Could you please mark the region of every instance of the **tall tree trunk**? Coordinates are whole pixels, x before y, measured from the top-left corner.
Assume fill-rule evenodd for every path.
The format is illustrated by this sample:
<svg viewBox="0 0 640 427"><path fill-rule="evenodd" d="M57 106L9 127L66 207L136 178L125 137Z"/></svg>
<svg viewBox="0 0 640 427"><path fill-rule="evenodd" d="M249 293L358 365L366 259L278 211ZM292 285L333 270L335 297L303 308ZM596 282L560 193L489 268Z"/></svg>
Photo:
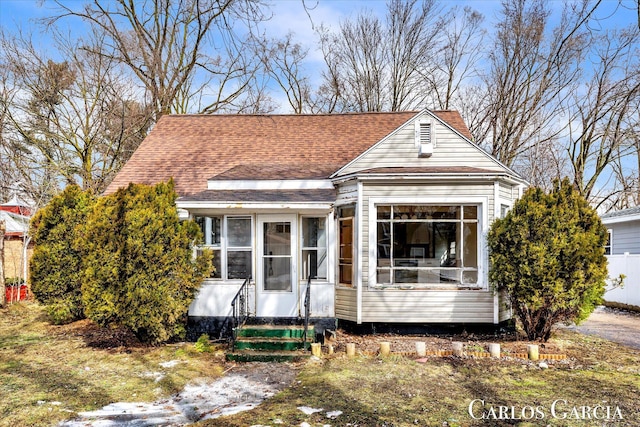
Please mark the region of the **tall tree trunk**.
<svg viewBox="0 0 640 427"><path fill-rule="evenodd" d="M0 221L0 307L4 307L6 304L6 290L5 286L4 263L4 239L6 227L4 221Z"/></svg>

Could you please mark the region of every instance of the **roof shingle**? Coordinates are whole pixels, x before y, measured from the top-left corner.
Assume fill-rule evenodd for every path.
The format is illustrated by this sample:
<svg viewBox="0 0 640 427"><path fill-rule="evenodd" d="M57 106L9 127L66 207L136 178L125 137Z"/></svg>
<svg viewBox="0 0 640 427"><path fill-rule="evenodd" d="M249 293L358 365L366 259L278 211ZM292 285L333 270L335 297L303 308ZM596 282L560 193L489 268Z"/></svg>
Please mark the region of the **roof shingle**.
<svg viewBox="0 0 640 427"><path fill-rule="evenodd" d="M168 115L162 117L106 190L107 194L115 192L117 188L126 186L131 182L150 184L166 181L173 176L178 194L184 196L206 190L208 179L311 179L326 178L415 116L418 112L399 112L395 113L366 113L315 115ZM457 111L435 111L436 115L466 137L471 137L468 130Z"/></svg>

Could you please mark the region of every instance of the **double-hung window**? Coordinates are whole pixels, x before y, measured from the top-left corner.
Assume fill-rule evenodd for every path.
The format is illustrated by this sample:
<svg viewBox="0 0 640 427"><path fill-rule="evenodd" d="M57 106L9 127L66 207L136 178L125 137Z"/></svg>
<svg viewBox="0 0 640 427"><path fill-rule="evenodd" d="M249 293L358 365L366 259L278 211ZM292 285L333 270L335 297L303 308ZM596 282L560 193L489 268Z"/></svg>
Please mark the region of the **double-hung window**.
<svg viewBox="0 0 640 427"><path fill-rule="evenodd" d="M204 236L204 247L211 249L214 257L213 263L216 270L209 275L211 279L243 280L252 275L252 218L248 216L196 216L195 220L203 232Z"/></svg>

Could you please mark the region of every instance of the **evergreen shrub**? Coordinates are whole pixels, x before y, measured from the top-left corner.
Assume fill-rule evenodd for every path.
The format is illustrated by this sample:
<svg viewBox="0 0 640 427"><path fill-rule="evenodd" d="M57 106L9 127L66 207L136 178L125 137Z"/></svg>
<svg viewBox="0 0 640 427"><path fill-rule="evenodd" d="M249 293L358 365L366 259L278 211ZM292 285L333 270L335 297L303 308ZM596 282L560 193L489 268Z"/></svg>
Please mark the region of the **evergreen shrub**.
<svg viewBox="0 0 640 427"><path fill-rule="evenodd" d="M604 254L604 246L607 239L607 232L596 212L574 188L568 179L555 182L553 190L547 194L539 188L529 188L504 218L494 221L488 235L490 255L490 280L496 291L506 294L511 308L530 340L549 340L554 324L574 322L578 323L586 318L602 300L607 274L607 260Z"/></svg>

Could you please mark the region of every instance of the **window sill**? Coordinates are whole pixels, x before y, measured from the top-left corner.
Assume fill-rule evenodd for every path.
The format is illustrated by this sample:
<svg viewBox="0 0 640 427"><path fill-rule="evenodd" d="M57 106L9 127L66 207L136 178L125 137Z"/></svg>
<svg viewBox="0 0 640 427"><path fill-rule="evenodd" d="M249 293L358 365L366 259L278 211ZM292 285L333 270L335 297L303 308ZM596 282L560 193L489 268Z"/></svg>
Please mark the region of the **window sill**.
<svg viewBox="0 0 640 427"><path fill-rule="evenodd" d="M450 285L434 284L432 285L372 285L368 286L368 289L374 291L385 291L389 290L394 291L404 291L408 290L421 291L445 290L449 291L453 290L460 291L465 291L469 290L476 291L484 291L487 289L481 286L465 285Z"/></svg>

